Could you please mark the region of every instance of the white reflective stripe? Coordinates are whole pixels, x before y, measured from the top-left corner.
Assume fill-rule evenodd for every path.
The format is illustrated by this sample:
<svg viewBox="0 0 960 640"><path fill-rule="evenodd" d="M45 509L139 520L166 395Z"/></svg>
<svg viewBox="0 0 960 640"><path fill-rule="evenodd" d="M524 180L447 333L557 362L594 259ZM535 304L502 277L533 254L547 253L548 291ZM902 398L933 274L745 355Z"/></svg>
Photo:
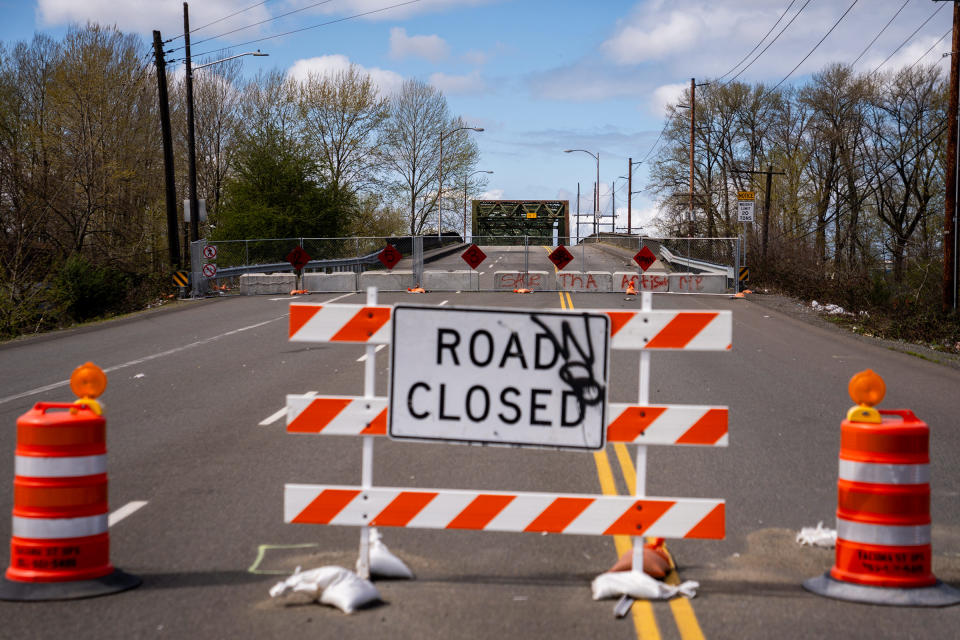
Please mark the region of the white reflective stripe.
<svg viewBox="0 0 960 640"><path fill-rule="evenodd" d="M74 538L100 534L108 531L108 518L107 514L93 516L70 518L28 518L13 516L12 535L16 537L40 539Z"/></svg>
<svg viewBox="0 0 960 640"><path fill-rule="evenodd" d="M878 525L854 522L837 518L837 535L838 539L864 544L870 544L896 546L909 546L931 544L931 525Z"/></svg>
<svg viewBox="0 0 960 640"><path fill-rule="evenodd" d="M900 465L876 463L866 463L847 460L840 458L839 463L839 479L857 482L881 484L928 484L930 479L929 464L906 464Z"/></svg>
<svg viewBox="0 0 960 640"><path fill-rule="evenodd" d="M15 463L15 475L25 477L51 478L56 477L75 477L107 473L107 457L104 453L100 455L69 457L48 457L16 456Z"/></svg>

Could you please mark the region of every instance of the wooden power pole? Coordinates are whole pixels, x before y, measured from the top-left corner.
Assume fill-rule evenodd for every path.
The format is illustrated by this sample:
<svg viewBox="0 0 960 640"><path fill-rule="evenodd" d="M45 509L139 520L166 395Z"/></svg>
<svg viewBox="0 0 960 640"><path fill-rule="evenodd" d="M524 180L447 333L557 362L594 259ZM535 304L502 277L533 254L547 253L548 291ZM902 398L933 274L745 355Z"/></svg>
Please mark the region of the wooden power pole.
<svg viewBox="0 0 960 640"><path fill-rule="evenodd" d="M958 100L958 92L960 92L960 3L954 2L949 98L946 158L944 230L943 236L944 266L942 307L944 312L956 311L958 302L957 249L958 163Z"/></svg>

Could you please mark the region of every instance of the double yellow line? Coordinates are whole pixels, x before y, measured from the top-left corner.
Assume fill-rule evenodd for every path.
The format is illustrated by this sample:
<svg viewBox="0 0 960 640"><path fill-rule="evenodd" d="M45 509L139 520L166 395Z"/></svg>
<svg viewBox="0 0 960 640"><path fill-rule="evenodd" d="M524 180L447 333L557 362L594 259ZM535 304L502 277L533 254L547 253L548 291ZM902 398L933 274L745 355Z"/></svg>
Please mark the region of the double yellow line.
<svg viewBox="0 0 960 640"><path fill-rule="evenodd" d="M704 636L689 600L684 597L677 597L669 601L670 608L676 623L680 636L684 640L704 640ZM636 600L630 609L638 639L643 640L660 640L661 637L654 613L653 604L648 600ZM603 495L617 495L616 483L607 450L594 451L594 458ZM636 485L636 470L625 443L614 443L613 448L621 470L625 484L632 494ZM623 535L614 535L614 542L618 558L633 548L631 537ZM570 292L559 291L561 309L574 309ZM668 576L667 583L679 584L678 572L674 571Z"/></svg>

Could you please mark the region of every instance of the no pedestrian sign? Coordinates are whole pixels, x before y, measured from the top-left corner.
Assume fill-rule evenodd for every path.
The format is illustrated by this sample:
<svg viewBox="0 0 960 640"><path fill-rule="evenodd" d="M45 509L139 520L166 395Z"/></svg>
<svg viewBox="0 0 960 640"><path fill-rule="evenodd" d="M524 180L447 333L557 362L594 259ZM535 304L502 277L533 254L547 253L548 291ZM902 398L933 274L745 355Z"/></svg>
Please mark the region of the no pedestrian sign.
<svg viewBox="0 0 960 640"><path fill-rule="evenodd" d="M604 314L574 313L534 310L497 310L439 307L399 306L394 307L389 402L389 433L392 438L546 448L598 450L604 446L609 350L609 318Z"/></svg>

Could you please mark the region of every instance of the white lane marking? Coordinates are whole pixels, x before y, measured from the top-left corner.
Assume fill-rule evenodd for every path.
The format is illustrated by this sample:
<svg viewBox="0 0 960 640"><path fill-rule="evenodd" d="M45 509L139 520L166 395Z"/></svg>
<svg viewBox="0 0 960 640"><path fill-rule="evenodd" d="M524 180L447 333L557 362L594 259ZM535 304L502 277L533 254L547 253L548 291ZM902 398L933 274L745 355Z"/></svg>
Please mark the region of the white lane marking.
<svg viewBox="0 0 960 640"><path fill-rule="evenodd" d="M444 301L440 302L438 306L442 306L448 303L448 300L442 300Z"/></svg>
<svg viewBox="0 0 960 640"><path fill-rule="evenodd" d="M351 292L336 297L330 300L328 300L320 304L328 304L349 296L355 294L355 292ZM303 296L292 296L288 297L271 298L267 300L274 301L290 300L292 299L303 298Z"/></svg>
<svg viewBox="0 0 960 640"><path fill-rule="evenodd" d="M378 352L386 346L385 344L380 344L375 348L375 352ZM366 361L366 354L364 354L357 359L357 362L362 362Z"/></svg>
<svg viewBox="0 0 960 640"><path fill-rule="evenodd" d="M252 329L286 318L287 314L283 316L244 327L168 350L103 369L104 373L109 373L166 356L175 354L185 350L204 345L224 337L226 337ZM69 385L69 380L64 380L36 388L14 395L0 398L0 404L48 391Z"/></svg>
<svg viewBox="0 0 960 640"><path fill-rule="evenodd" d="M257 328L285 318L289 315L284 314L276 318L223 333L218 335L130 361L104 369L104 373L109 373L132 366L177 353L213 342L221 338L228 337L248 330ZM45 392L69 385L69 380L63 380L54 383L2 398L0 398L0 404ZM348 293L321 303L326 304L336 301L353 294Z"/></svg>
<svg viewBox="0 0 960 640"><path fill-rule="evenodd" d="M132 501L110 514L108 518L108 526L112 527L117 523L129 516L148 504L148 501Z"/></svg>
<svg viewBox="0 0 960 640"><path fill-rule="evenodd" d="M267 426L279 420L285 416L288 408L284 407L279 410L270 416L258 423L258 426ZM317 395L318 391L309 391L304 395L312 397Z"/></svg>

